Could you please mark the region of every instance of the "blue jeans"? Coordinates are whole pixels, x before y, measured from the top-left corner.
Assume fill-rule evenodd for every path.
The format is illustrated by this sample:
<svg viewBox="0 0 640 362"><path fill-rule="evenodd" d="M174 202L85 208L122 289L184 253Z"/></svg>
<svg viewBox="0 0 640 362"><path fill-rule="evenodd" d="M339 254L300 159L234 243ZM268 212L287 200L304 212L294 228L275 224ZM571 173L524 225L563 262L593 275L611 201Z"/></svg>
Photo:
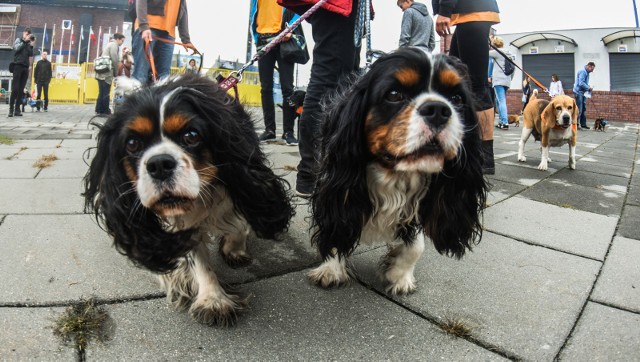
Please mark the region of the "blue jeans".
<svg viewBox="0 0 640 362"><path fill-rule="evenodd" d="M151 41L149 46L153 55L157 74L157 79L161 79L170 75L170 70L174 47L174 44L155 40L155 38L162 38L174 41L174 37L169 36L168 32L155 29L151 29L152 37L154 40ZM149 83L153 78L149 76L150 66L149 62L145 56L145 43L141 36L141 32L139 28L133 33L132 44L132 51L135 64L132 77L144 84Z"/></svg>
<svg viewBox="0 0 640 362"><path fill-rule="evenodd" d="M506 92L509 88L505 86L501 86L497 85L494 88L498 105L499 123L504 125L508 125L508 119L506 97Z"/></svg>
<svg viewBox="0 0 640 362"><path fill-rule="evenodd" d="M586 112L586 105L587 99L584 95L583 93L575 93L575 97L579 112L578 122L581 127L586 127L587 125Z"/></svg>
<svg viewBox="0 0 640 362"><path fill-rule="evenodd" d="M104 80L98 80L99 91L98 96L96 101L95 112L99 114L111 114L111 111L109 107L110 101L110 95L111 85Z"/></svg>

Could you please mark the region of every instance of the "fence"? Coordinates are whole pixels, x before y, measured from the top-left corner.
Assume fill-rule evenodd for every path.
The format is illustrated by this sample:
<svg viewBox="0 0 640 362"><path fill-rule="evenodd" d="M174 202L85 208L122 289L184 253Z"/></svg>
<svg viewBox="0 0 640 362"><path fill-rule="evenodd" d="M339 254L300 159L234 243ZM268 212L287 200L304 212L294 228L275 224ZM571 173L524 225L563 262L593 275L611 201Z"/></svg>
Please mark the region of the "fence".
<svg viewBox="0 0 640 362"><path fill-rule="evenodd" d="M66 64L52 63L53 78L50 83L49 88L49 104L82 104L95 103L98 95L98 84L95 78L95 73L93 67L93 63L73 64ZM242 81L238 84L238 90L241 103L248 106L260 106L261 102L259 76L257 72L244 72ZM214 79L219 73L226 77L232 70L212 68L203 69L202 73ZM175 67L171 69L171 74L180 74L184 69ZM31 90L37 89L34 83L34 77L32 76ZM233 90L230 90L230 94L233 94Z"/></svg>

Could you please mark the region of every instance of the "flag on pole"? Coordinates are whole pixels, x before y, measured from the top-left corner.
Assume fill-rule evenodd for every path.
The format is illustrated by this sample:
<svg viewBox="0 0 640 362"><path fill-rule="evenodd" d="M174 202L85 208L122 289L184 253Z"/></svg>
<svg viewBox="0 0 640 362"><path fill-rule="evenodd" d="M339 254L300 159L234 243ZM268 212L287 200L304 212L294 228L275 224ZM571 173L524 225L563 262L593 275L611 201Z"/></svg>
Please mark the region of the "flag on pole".
<svg viewBox="0 0 640 362"><path fill-rule="evenodd" d="M59 53L58 53L61 57L62 55L62 49L64 41L64 35L65 29L63 25L62 27L62 32L60 42ZM61 58L61 62L63 62L63 59L65 58Z"/></svg>
<svg viewBox="0 0 640 362"><path fill-rule="evenodd" d="M42 42L41 51L44 51L45 44L47 37L47 33L46 31L47 25L46 22L43 29L43 33Z"/></svg>
<svg viewBox="0 0 640 362"><path fill-rule="evenodd" d="M67 64L69 64L71 60L72 50L72 46L74 43L74 25L71 25L71 29L70 30L71 34L70 38L69 47L68 53Z"/></svg>
<svg viewBox="0 0 640 362"><path fill-rule="evenodd" d="M96 50L96 58L100 56L99 52L102 35L102 28L100 25L99 29L98 36L99 41L98 39Z"/></svg>
<svg viewBox="0 0 640 362"><path fill-rule="evenodd" d="M92 26L90 26L90 40L87 45L86 61L88 64L89 60L90 50L91 45L91 41L94 41L95 43L95 36L93 33Z"/></svg>
<svg viewBox="0 0 640 362"><path fill-rule="evenodd" d="M77 62L79 65L80 61L80 55L82 42L84 39L83 29L83 25L81 25L80 34L80 40L78 45L77 58Z"/></svg>
<svg viewBox="0 0 640 362"><path fill-rule="evenodd" d="M50 50L53 55L53 50L55 46L55 35L56 25L55 22L53 28L52 32L52 36Z"/></svg>

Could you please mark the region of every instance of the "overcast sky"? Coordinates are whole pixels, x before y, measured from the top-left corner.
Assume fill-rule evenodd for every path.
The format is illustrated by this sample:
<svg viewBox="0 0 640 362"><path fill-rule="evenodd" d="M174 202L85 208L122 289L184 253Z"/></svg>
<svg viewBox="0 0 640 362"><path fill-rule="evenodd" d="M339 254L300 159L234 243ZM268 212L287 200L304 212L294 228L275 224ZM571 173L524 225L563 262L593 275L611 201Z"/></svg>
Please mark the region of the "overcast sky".
<svg viewBox="0 0 640 362"><path fill-rule="evenodd" d="M501 23L495 26L499 34L570 29L610 27L635 27L635 22L633 4L633 0L535 0L499 0ZM219 54L223 59L244 61L245 55L250 0L235 0L229 1L213 0L188 0L191 41L205 54L205 67L210 67ZM397 48L402 12L396 5L396 0L372 0L377 15L372 24L372 48L388 51ZM300 68L300 77L304 84L311 62ZM311 38L310 24L305 23L303 27L307 38ZM430 0L423 1L432 11Z"/></svg>

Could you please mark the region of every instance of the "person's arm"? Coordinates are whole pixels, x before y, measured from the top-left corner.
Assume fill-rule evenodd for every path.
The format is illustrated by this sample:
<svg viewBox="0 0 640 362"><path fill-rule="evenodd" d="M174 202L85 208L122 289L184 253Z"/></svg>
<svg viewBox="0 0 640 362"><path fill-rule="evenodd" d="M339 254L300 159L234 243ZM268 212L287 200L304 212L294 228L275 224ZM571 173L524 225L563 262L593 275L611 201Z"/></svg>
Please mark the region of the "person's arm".
<svg viewBox="0 0 640 362"><path fill-rule="evenodd" d="M42 66L42 61L38 61L35 66L34 71L34 82L37 84L41 80L39 76L40 70L40 69Z"/></svg>
<svg viewBox="0 0 640 362"><path fill-rule="evenodd" d="M186 0L182 0L180 3L180 8L178 18L178 33L179 31L181 41L184 45L184 49L195 49L195 46L191 43L190 39L188 19L188 13Z"/></svg>
<svg viewBox="0 0 640 362"><path fill-rule="evenodd" d="M399 42L399 47L405 47L409 45L411 32L412 22L411 9L408 9L403 12Z"/></svg>
<svg viewBox="0 0 640 362"><path fill-rule="evenodd" d="M117 64L119 63L118 52L118 46L114 39L114 43L110 43L109 55L110 59L111 57L112 67L112 73L114 77L117 76L118 67Z"/></svg>
<svg viewBox="0 0 640 362"><path fill-rule="evenodd" d="M147 5L147 0L136 0L136 15L138 23L138 27L142 34L142 32L150 30L147 15L148 8Z"/></svg>
<svg viewBox="0 0 640 362"><path fill-rule="evenodd" d="M556 83L558 83L558 94L564 95L565 94L564 91L563 86L561 81L560 80Z"/></svg>
<svg viewBox="0 0 640 362"><path fill-rule="evenodd" d="M583 92L585 92L590 90L590 86L586 83L586 79L588 74L586 70L580 70L578 74L578 82L579 90Z"/></svg>

